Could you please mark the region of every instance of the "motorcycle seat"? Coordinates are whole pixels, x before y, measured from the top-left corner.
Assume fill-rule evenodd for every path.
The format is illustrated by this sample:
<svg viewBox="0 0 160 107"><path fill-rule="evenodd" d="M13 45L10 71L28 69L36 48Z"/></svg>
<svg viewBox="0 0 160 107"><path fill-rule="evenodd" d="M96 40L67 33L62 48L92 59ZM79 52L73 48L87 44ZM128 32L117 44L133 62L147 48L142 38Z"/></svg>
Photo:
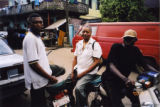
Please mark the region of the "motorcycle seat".
<svg viewBox="0 0 160 107"><path fill-rule="evenodd" d="M96 75L94 79L93 78L93 82L92 80L89 84L95 86L100 86L98 85L102 82L101 78L101 75Z"/></svg>
<svg viewBox="0 0 160 107"><path fill-rule="evenodd" d="M52 84L47 85L46 88L47 92L51 93L49 94L53 93L51 94L61 91L59 90L63 90L65 86L65 80L62 81L58 83Z"/></svg>

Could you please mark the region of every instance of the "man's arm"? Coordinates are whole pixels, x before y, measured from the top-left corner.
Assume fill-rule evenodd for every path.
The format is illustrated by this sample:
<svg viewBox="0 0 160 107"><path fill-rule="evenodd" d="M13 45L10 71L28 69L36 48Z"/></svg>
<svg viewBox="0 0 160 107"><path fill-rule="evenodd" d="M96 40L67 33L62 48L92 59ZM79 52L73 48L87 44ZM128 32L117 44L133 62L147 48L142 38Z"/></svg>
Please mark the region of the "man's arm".
<svg viewBox="0 0 160 107"><path fill-rule="evenodd" d="M100 62L100 58L97 58L93 57L94 62L93 62L87 70L77 76L77 78L81 78L82 77L93 70L94 69L95 69Z"/></svg>
<svg viewBox="0 0 160 107"><path fill-rule="evenodd" d="M53 76L50 75L46 72L45 71L37 62L32 62L34 63L29 63L29 65L33 70L34 71L40 75L50 80L51 82L56 83L57 81L57 79Z"/></svg>
<svg viewBox="0 0 160 107"><path fill-rule="evenodd" d="M158 72L158 70L157 70L153 67L151 65L147 64L147 65L150 70Z"/></svg>
<svg viewBox="0 0 160 107"><path fill-rule="evenodd" d="M77 62L77 56L74 56L74 58L72 64L72 68L71 77L74 82L74 80L73 79L75 75L74 74L74 67L76 66Z"/></svg>
<svg viewBox="0 0 160 107"><path fill-rule="evenodd" d="M143 55L139 49L140 48L137 48L138 58L137 57L138 63L139 65L143 67L145 71L151 70L154 71L158 72L154 67L146 63L146 62Z"/></svg>
<svg viewBox="0 0 160 107"><path fill-rule="evenodd" d="M109 66L112 72L125 82L126 86L128 83L132 83L134 86L134 81L132 81L123 75L116 67L113 63L109 63L111 64Z"/></svg>
<svg viewBox="0 0 160 107"><path fill-rule="evenodd" d="M77 63L77 56L74 56L74 58L72 64L72 73L74 70L74 68Z"/></svg>

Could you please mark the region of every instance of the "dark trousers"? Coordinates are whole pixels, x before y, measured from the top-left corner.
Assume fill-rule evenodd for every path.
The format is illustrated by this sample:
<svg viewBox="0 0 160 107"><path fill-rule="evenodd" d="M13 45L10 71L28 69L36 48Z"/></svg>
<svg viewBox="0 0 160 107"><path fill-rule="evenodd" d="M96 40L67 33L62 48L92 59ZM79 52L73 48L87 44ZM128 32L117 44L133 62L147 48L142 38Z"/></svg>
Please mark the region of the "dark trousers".
<svg viewBox="0 0 160 107"><path fill-rule="evenodd" d="M45 87L38 89L33 89L33 86L30 91L31 97L31 107L48 107L46 105L45 92Z"/></svg>
<svg viewBox="0 0 160 107"><path fill-rule="evenodd" d="M33 89L33 86L32 86L30 91L31 97L31 107L48 107L46 105L45 90L46 87L43 87L39 89ZM59 66L55 65L50 65L50 67L52 71L52 75L57 76L63 75L65 73L65 69Z"/></svg>
<svg viewBox="0 0 160 107"><path fill-rule="evenodd" d="M109 96L112 106L113 107L124 107L124 106L121 100L122 100L123 97L126 96L129 98L132 103L132 107L140 107L140 103L139 98L138 96L134 96L133 93L133 88L129 87L126 87L124 83L120 83L117 81L118 82L110 81L106 81L102 84L104 84L104 88Z"/></svg>

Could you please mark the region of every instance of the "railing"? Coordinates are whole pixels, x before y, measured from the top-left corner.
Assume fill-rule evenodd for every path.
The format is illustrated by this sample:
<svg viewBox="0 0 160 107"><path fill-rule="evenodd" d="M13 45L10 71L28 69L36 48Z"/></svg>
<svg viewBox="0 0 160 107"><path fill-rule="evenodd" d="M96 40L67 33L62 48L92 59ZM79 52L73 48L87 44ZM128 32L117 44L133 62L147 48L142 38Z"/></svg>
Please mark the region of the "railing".
<svg viewBox="0 0 160 107"><path fill-rule="evenodd" d="M21 14L28 13L36 11L47 10L65 10L65 5L66 7L65 3L67 2L60 0L54 0L51 2L44 2L42 3L38 6L34 6L34 8L32 8L32 4L20 5L15 6L8 8L5 10L1 10L0 12L0 16L11 15ZM80 14L87 14L88 12L88 7L89 9L88 5L82 3L72 4L69 3L68 8L69 11L72 12L76 12Z"/></svg>

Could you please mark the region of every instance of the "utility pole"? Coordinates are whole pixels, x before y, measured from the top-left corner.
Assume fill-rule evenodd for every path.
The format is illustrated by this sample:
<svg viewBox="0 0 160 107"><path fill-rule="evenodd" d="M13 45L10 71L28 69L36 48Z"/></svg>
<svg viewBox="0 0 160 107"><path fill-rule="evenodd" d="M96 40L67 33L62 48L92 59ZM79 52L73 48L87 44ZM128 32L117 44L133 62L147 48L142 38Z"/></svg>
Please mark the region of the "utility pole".
<svg viewBox="0 0 160 107"><path fill-rule="evenodd" d="M69 17L68 19L69 15L69 11L68 7L69 3L69 0L66 0L65 6L66 18L66 30L67 42L69 42Z"/></svg>
<svg viewBox="0 0 160 107"><path fill-rule="evenodd" d="M50 13L48 11L48 27L50 24Z"/></svg>

